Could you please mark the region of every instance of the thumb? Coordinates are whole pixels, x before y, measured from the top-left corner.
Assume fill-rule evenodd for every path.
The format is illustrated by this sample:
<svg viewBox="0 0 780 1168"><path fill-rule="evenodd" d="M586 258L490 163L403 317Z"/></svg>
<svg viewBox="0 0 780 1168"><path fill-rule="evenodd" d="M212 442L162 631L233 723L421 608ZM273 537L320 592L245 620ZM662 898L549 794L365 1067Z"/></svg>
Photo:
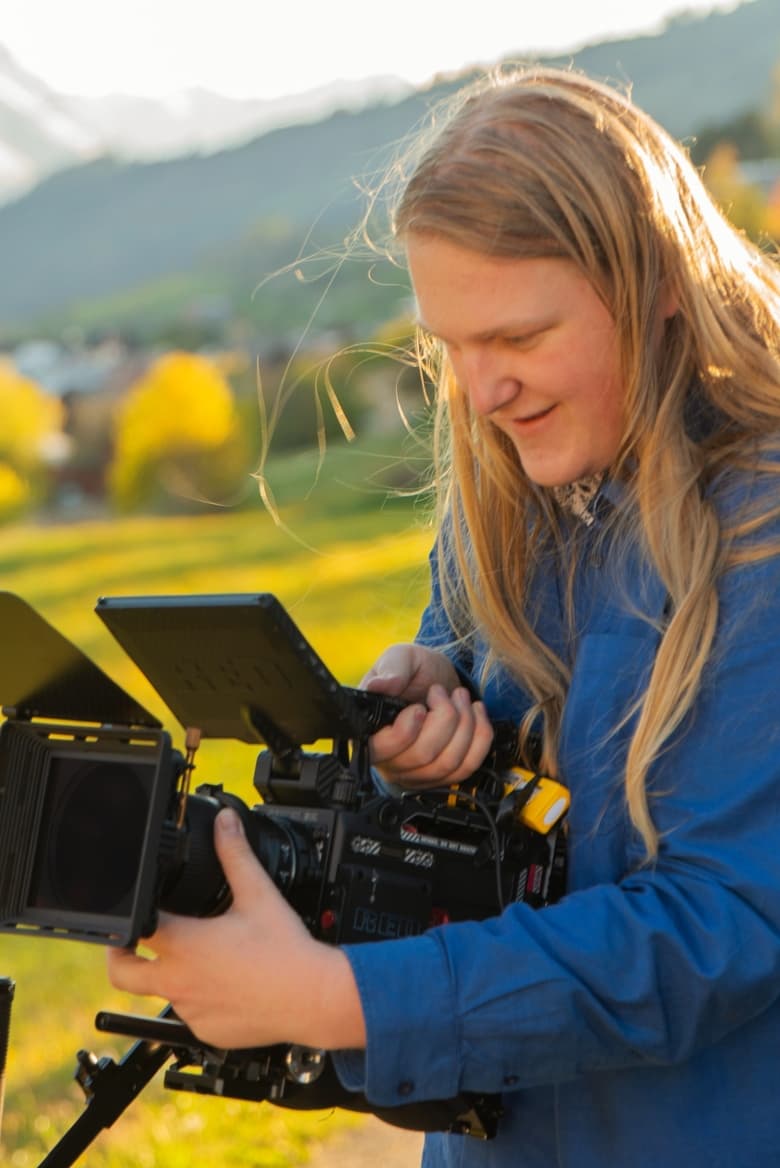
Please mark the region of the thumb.
<svg viewBox="0 0 780 1168"><path fill-rule="evenodd" d="M405 687L405 680L397 674L378 672L368 672L359 684L359 688L396 697L401 695Z"/></svg>
<svg viewBox="0 0 780 1168"><path fill-rule="evenodd" d="M361 688L384 693L391 696L401 696L408 684L413 673L408 646L398 645L386 650L368 671L359 684Z"/></svg>
<svg viewBox="0 0 780 1168"><path fill-rule="evenodd" d="M258 883L270 878L265 873L260 863L252 850L246 837L241 819L234 809L224 806L216 816L214 827L214 836L216 853L233 894L234 902L240 901L244 895L251 895L255 900L258 892Z"/></svg>

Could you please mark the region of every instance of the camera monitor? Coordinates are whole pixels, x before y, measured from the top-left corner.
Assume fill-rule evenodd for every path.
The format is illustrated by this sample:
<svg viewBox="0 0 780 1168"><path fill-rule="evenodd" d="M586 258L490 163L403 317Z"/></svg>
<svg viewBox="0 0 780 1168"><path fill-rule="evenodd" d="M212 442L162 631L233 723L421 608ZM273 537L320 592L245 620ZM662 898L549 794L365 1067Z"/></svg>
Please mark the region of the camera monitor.
<svg viewBox="0 0 780 1168"><path fill-rule="evenodd" d="M371 729L362 701L367 697L339 684L274 595L266 593L237 594L100 598L96 610L113 635L142 670L183 727L198 727L204 736L266 743L273 749L315 743L318 739L361 736Z"/></svg>

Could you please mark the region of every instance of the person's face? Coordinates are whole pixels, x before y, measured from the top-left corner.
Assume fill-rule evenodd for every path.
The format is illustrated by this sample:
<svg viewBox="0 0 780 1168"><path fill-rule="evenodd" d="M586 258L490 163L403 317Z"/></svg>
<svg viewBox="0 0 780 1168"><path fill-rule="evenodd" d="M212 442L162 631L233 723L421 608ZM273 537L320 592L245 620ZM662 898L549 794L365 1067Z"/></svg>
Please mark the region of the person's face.
<svg viewBox="0 0 780 1168"><path fill-rule="evenodd" d="M540 486L560 486L608 468L615 457L624 431L624 395L615 322L594 288L571 261L556 258L512 259L484 255L435 236L411 232L406 240L407 256L421 325L442 341L457 380L475 412L486 417L512 440L526 475Z"/></svg>

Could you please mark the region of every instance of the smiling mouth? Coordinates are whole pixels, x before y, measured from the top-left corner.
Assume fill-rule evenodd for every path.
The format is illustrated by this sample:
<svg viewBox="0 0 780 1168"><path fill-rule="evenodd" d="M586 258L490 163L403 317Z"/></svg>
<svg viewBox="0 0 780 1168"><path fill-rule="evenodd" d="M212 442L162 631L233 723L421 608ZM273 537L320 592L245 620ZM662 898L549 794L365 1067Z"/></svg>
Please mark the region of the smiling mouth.
<svg viewBox="0 0 780 1168"><path fill-rule="evenodd" d="M555 408L555 404L538 412L528 416L515 419L516 424L521 425L526 425L542 419L550 414Z"/></svg>

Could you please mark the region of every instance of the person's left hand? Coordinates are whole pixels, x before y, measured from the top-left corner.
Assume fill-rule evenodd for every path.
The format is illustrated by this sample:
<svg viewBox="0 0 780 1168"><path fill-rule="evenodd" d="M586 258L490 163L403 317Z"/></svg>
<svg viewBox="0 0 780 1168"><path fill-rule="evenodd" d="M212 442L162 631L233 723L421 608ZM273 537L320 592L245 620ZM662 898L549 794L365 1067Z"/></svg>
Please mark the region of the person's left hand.
<svg viewBox="0 0 780 1168"><path fill-rule="evenodd" d="M178 1015L202 1041L219 1048L232 1049L288 1042L329 1049L365 1045L365 1034L359 998L349 962L340 949L316 941L279 892L251 850L236 812L223 808L215 822L215 848L234 896L232 906L221 916L205 919L162 914L158 930L142 944L157 956L150 959L128 949L108 950L108 975L114 987L135 994L152 995L169 1000Z"/></svg>

